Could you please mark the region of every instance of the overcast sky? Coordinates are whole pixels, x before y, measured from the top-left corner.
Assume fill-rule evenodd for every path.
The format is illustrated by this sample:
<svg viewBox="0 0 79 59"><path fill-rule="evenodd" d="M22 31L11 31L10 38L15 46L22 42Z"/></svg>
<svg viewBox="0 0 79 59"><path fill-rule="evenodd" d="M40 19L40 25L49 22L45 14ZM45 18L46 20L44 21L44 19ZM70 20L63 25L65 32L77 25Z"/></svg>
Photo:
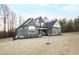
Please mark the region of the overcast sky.
<svg viewBox="0 0 79 59"><path fill-rule="evenodd" d="M74 5L76 4L10 4L8 5L10 9L16 13L18 15L20 15L28 17L35 17L42 16L46 16L51 19L54 18L52 19L57 18L65 18L69 19L72 18L72 19L78 16L79 16L79 5L78 4Z"/></svg>

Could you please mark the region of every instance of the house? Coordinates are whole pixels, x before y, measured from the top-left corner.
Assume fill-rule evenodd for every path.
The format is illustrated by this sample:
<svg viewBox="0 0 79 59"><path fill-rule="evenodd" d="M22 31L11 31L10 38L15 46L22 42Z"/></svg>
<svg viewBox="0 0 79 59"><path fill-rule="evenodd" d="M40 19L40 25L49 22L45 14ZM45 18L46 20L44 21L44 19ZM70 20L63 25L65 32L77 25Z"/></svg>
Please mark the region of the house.
<svg viewBox="0 0 79 59"><path fill-rule="evenodd" d="M57 22L59 21L54 21L48 22L46 23L42 17L39 17L35 19L31 18L30 18L27 20L21 25L16 29L15 33L15 37L18 38L22 38L35 37L40 37L46 35L44 36L49 35L59 35L61 32L61 28L59 23Z"/></svg>
<svg viewBox="0 0 79 59"><path fill-rule="evenodd" d="M21 38L34 37L38 37L46 34L45 33L46 28L45 23L42 18L43 17L39 17L35 19L31 18L30 18L21 25L16 29L15 34L16 38Z"/></svg>
<svg viewBox="0 0 79 59"><path fill-rule="evenodd" d="M56 20L54 21L48 22L46 23L47 31L48 35L60 35L61 33L61 27L58 21Z"/></svg>

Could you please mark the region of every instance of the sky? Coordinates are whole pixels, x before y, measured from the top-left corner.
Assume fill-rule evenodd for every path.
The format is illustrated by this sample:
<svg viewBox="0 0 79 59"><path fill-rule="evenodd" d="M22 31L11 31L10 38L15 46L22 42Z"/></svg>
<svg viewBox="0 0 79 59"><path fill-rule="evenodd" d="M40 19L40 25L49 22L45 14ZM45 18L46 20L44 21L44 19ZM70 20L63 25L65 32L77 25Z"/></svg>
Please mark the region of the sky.
<svg viewBox="0 0 79 59"><path fill-rule="evenodd" d="M53 19L58 18L58 19L63 18L72 19L78 16L79 16L79 4L8 4L8 7L14 12L18 15L21 15L27 18L30 17L35 17L44 16L42 17L47 16L49 19Z"/></svg>

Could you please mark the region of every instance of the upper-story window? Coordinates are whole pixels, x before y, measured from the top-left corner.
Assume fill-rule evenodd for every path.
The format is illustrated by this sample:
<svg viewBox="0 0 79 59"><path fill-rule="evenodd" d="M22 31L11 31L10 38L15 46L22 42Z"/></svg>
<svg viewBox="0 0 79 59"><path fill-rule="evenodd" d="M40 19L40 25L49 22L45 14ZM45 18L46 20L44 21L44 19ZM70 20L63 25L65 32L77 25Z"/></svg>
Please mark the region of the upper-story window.
<svg viewBox="0 0 79 59"><path fill-rule="evenodd" d="M41 26L45 25L43 24L45 23L41 23Z"/></svg>
<svg viewBox="0 0 79 59"><path fill-rule="evenodd" d="M35 31L35 26L29 26L28 29L30 31Z"/></svg>

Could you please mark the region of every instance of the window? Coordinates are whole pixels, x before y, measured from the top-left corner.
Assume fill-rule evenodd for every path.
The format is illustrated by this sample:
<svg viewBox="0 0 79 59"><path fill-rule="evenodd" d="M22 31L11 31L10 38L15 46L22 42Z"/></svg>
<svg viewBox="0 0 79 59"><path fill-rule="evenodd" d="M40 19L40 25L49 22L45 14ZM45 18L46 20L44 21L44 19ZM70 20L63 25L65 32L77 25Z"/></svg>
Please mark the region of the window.
<svg viewBox="0 0 79 59"><path fill-rule="evenodd" d="M29 31L34 30L35 30L35 26L29 26L28 29Z"/></svg>
<svg viewBox="0 0 79 59"><path fill-rule="evenodd" d="M43 24L45 23L41 23L41 26L45 25Z"/></svg>
<svg viewBox="0 0 79 59"><path fill-rule="evenodd" d="M28 32L34 33L36 31L30 31Z"/></svg>
<svg viewBox="0 0 79 59"><path fill-rule="evenodd" d="M30 26L29 25L28 30L30 33L34 33L35 31L35 26Z"/></svg>

